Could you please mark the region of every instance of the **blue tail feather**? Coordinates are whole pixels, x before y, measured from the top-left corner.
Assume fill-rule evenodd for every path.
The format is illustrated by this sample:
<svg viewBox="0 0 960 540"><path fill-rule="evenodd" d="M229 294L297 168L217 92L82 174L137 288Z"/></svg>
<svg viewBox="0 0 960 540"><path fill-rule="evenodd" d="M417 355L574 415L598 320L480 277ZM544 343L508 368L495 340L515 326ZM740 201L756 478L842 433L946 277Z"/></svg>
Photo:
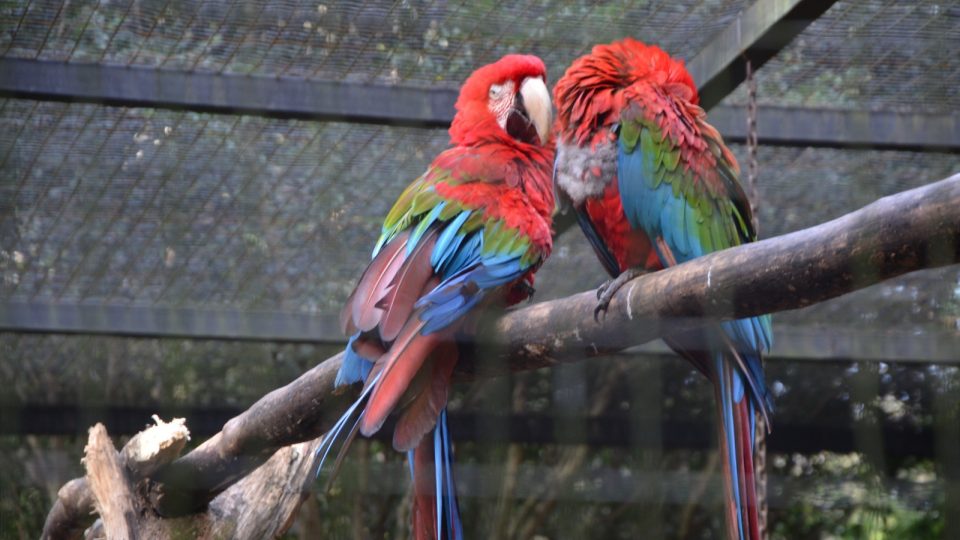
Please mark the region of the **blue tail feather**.
<svg viewBox="0 0 960 540"><path fill-rule="evenodd" d="M357 411L369 396L381 374L377 374L367 387L362 391L360 395L343 414L325 435L324 439L318 447L316 453L321 456L316 473L318 477L334 445L352 418L354 419L351 429L359 422L362 411ZM354 375L354 367L347 367L348 373L344 374L344 369L353 349L348 345L343 364L337 376L337 380L347 380ZM362 374L362 378L344 384L351 384L360 380L365 380L372 366L370 362L352 352L354 358L350 362L357 361L365 362L371 366L365 368L360 363L358 368ZM351 341L356 338L354 335Z"/></svg>
<svg viewBox="0 0 960 540"><path fill-rule="evenodd" d="M446 409L444 409L438 417L436 425L432 433L433 441L433 472L434 498L436 517L436 530L440 539L445 540L463 540L463 529L456 495L455 480L453 474L453 449L448 430ZM411 450L407 454L410 467L411 478L416 486L417 480L414 466L415 456L415 451Z"/></svg>
<svg viewBox="0 0 960 540"><path fill-rule="evenodd" d="M443 535L444 509L444 503L445 499L443 495L445 482L443 480L443 467L442 430L438 424L434 429L434 465L435 469L434 473L435 489L434 493L436 509L436 517L437 521L436 528L438 538Z"/></svg>
<svg viewBox="0 0 960 540"><path fill-rule="evenodd" d="M458 506L452 468L453 459L453 453L447 425L446 412L444 409L439 420L439 429L443 441L444 457L443 463L444 473L444 477L446 481L446 489L445 504L448 509L446 513L450 521L450 527L454 532L453 537L459 540L463 538L463 529Z"/></svg>
<svg viewBox="0 0 960 540"><path fill-rule="evenodd" d="M736 439L734 419L734 404L743 398L743 383L739 380L740 376L733 367L729 365L723 354L717 354L715 363L717 382L719 386L721 414L723 419L722 429L727 450L727 457L731 478L731 493L727 496L732 496L736 510L736 516L740 540L744 540L743 534L745 529L742 516L742 503L739 491L740 474L736 448ZM736 389L739 381L740 398L736 400Z"/></svg>

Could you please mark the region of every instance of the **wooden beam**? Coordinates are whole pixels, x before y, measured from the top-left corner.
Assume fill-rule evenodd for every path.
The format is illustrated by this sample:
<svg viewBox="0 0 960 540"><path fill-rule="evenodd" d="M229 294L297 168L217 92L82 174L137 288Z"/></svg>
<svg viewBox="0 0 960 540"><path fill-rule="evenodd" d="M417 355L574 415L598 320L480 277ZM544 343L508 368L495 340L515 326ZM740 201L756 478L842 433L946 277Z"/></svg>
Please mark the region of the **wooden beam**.
<svg viewBox="0 0 960 540"><path fill-rule="evenodd" d="M76 64L20 59L0 59L0 96L72 102L89 102L120 106L131 106L313 120L343 121L447 129L453 116L456 91L449 89L430 89L400 86L364 85L335 82L173 71L88 64ZM960 114L935 115L919 113L876 111L846 111L785 107L760 107L758 113L760 144L779 146L858 147L888 149L954 151L960 150ZM711 110L709 119L729 141L742 142L746 139L745 112L741 107L717 106ZM711 71L706 67L691 66L691 70ZM706 51L696 58L706 58Z"/></svg>
<svg viewBox="0 0 960 540"><path fill-rule="evenodd" d="M303 313L160 307L107 304L75 304L32 302L0 302L0 331L23 333L47 333L171 339L184 339L313 344L320 345L345 345L346 341L334 316L319 316ZM769 358L797 361L863 360L868 361L902 361L929 363L960 363L956 353L960 348L960 333L928 328L903 328L895 330L863 330L844 328L776 325L777 341ZM636 349L637 353L669 354L669 349L660 341ZM923 340L914 338L923 334Z"/></svg>
<svg viewBox="0 0 960 540"><path fill-rule="evenodd" d="M241 341L298 342L321 344L345 342L334 316L324 317L301 313L181 308L153 306L135 306L104 304L75 304L32 302L0 302L0 331L28 333L45 333L103 335L131 337L202 339Z"/></svg>
<svg viewBox="0 0 960 540"><path fill-rule="evenodd" d="M791 309L797 309L828 300L908 272L960 263L960 173L944 180L882 198L861 209L815 227L705 255L669 269L646 275L621 288L611 302L603 324L597 324L592 314L597 300L594 290L512 311L496 320L486 334L506 349L498 363L488 356L473 366L477 371L533 369L604 354L702 325L702 317L718 319L741 318ZM461 361L457 368L470 369L467 361Z"/></svg>
<svg viewBox="0 0 960 540"><path fill-rule="evenodd" d="M960 115L954 113L938 114L889 111L841 110L788 107L758 106L757 111L758 144L767 146L855 148L887 150L960 152ZM741 106L717 106L709 113L709 120L723 135L727 142L745 143L747 136L746 108Z"/></svg>
<svg viewBox="0 0 960 540"><path fill-rule="evenodd" d="M452 117L456 93L449 90L308 80L278 77L265 77L180 71L98 64L83 64L21 59L1 58L0 63L0 96L41 100L96 103L115 106L156 108L232 114L245 114L272 117L354 122L406 126L447 128Z"/></svg>
<svg viewBox="0 0 960 540"><path fill-rule="evenodd" d="M715 106L746 79L746 59L750 59L754 72L784 48L813 21L819 17L834 4L836 0L758 0L740 13L734 21L714 37L687 65L699 87L702 106L708 110Z"/></svg>

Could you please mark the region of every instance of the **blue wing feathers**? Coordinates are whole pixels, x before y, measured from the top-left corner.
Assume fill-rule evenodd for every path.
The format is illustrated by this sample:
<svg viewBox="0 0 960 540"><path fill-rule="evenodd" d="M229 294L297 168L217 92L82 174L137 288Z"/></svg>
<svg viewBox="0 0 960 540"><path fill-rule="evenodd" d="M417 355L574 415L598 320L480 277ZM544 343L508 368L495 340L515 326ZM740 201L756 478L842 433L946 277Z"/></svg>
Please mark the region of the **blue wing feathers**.
<svg viewBox="0 0 960 540"><path fill-rule="evenodd" d="M335 381L335 386L338 387L359 382L365 380L373 366L371 361L358 355L354 350L353 345L360 334L358 332L349 339L344 354L344 358Z"/></svg>
<svg viewBox="0 0 960 540"><path fill-rule="evenodd" d="M675 245L685 258L692 258L692 253L691 244L695 239L691 238L686 229L686 220L687 206L685 196L681 193L670 206L673 211L672 222L669 226L673 232L673 243L671 247Z"/></svg>
<svg viewBox="0 0 960 540"><path fill-rule="evenodd" d="M579 224L581 228L605 269L612 277L616 277L621 271L619 263L605 241L600 235L585 208L579 208L574 211Z"/></svg>
<svg viewBox="0 0 960 540"><path fill-rule="evenodd" d="M463 272L446 280L418 301L416 306L423 309L419 317L426 323L422 331L423 334L428 334L441 330L467 313L480 301L488 290L515 280L525 272L518 258L512 258L495 265L482 264L467 269ZM474 283L477 287L468 287L470 283Z"/></svg>
<svg viewBox="0 0 960 540"><path fill-rule="evenodd" d="M416 302L416 307L423 309L419 318L426 323L421 333L429 334L443 329L458 320L478 304L489 290L520 278L529 267L520 262L525 250L523 245L515 247L515 241L504 242L499 246L485 246L483 229L465 235L460 229L469 217L469 212L464 211L445 225L431 255L431 264L444 281ZM504 225L499 220L493 227L497 231ZM467 286L474 283L475 287Z"/></svg>
<svg viewBox="0 0 960 540"><path fill-rule="evenodd" d="M482 246L482 235L475 233L469 236L462 244L458 251L451 257L447 266L441 269L445 278L456 273L460 269L466 268L478 263Z"/></svg>
<svg viewBox="0 0 960 540"><path fill-rule="evenodd" d="M732 377L732 384L733 402L738 403L743 400L744 396L744 382L738 374L734 373Z"/></svg>
<svg viewBox="0 0 960 540"><path fill-rule="evenodd" d="M421 333L428 334L444 329L458 320L479 303L490 289L518 280L529 268L529 264L521 263L527 244L506 234L507 240L500 240L500 246L484 246L485 229L466 232L461 229L473 212L464 209L445 223L438 219L448 203L441 201L415 226L407 242L407 254L411 254L431 227L442 228L430 254L430 264L442 280L435 288L417 301L414 307L421 309L420 318L425 324ZM342 366L337 375L336 384L341 385L362 381L368 376L373 364L370 360L361 357L352 349L358 334L351 337ZM490 226L497 232L505 225L500 219ZM374 257L382 247L383 236L374 251ZM487 231L487 238L495 237Z"/></svg>
<svg viewBox="0 0 960 540"><path fill-rule="evenodd" d="M440 202L418 223L412 232L408 241L407 248L407 255L411 254L420 240L426 232L435 222L447 204L444 202Z"/></svg>
<svg viewBox="0 0 960 540"><path fill-rule="evenodd" d="M440 331L452 325L482 301L490 290L521 278L532 263L522 262L530 245L519 235L502 234L501 229L507 226L502 220L487 224L487 228L464 232L463 227L471 217L471 211L461 211L447 221L441 221L440 217L448 203L440 202L415 225L407 241L408 257L431 229L438 232L428 261L440 283L416 301L415 306L424 325L419 332L425 335ZM441 538L463 540L463 531L458 509L452 469L453 451L447 428L446 410L440 414L433 432L435 488L437 520L436 529ZM370 375L373 363L352 350L359 333L350 338L341 368L337 375L336 384L340 385L363 381ZM321 468L335 442L355 417L357 422L362 412L360 407L377 381L370 381L362 394L332 428L318 450ZM384 244L383 234L374 251L374 258Z"/></svg>
<svg viewBox="0 0 960 540"><path fill-rule="evenodd" d="M618 154L618 182L625 214L632 227L646 231L651 238L662 238L679 264L711 252L724 244L722 238L724 231L711 227L701 228L699 222L701 213L690 206L683 192L675 193L674 186L657 178L655 156L644 154L642 142L629 153L621 141ZM722 322L722 327L750 370L750 377L758 383L761 396L756 396L768 410L770 401L764 381L758 355L771 349L772 333L769 316ZM698 234L704 228L711 236L705 239ZM665 255L654 245L662 261Z"/></svg>
<svg viewBox="0 0 960 540"><path fill-rule="evenodd" d="M693 258L700 257L713 250L706 250L701 237L698 232L700 228L698 221L698 212L694 211L689 205L685 205L685 219L684 228L690 244L691 254Z"/></svg>
<svg viewBox="0 0 960 540"><path fill-rule="evenodd" d="M475 306L483 298L479 293L472 296L461 301L453 300L457 302L453 307L449 307L445 304L428 307L421 315L421 320L427 321L421 332L426 335L436 332L445 328L456 321Z"/></svg>
<svg viewBox="0 0 960 540"><path fill-rule="evenodd" d="M457 233L449 242L444 251L435 250L431 262L432 266L440 271L442 275L454 259L466 239L466 235L462 233Z"/></svg>
<svg viewBox="0 0 960 540"><path fill-rule="evenodd" d="M442 268L442 263L456 253L465 235L461 233L460 229L464 222L468 219L472 212L468 211L463 211L456 216L444 229L444 230L439 236L433 252L431 256L431 265L436 269Z"/></svg>

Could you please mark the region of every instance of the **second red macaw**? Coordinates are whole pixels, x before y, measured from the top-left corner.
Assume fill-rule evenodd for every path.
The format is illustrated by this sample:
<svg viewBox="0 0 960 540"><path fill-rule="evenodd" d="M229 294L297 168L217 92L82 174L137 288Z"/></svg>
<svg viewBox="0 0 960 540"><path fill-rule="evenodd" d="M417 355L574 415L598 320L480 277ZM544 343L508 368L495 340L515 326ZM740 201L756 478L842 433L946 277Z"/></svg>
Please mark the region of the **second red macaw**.
<svg viewBox="0 0 960 540"><path fill-rule="evenodd" d="M601 288L599 310L604 310L617 289L640 272L663 269L715 251L756 240L749 202L738 180L739 170L735 159L698 104L697 90L684 65L660 49L630 38L607 45L600 45L574 62L553 90L558 113L558 133L555 184L562 199L576 210L578 221L608 273L617 278ZM720 430L720 444L727 496L728 537L732 540L759 539L759 530L753 459L756 409L766 417L772 405L764 381L760 355L770 349L772 334L769 315L725 322L665 339L672 348L689 360L714 383Z"/></svg>
<svg viewBox="0 0 960 540"><path fill-rule="evenodd" d="M392 411L399 412L393 435L393 447L408 452L414 484L413 529L416 540L432 538L458 539L463 537L452 472L453 451L445 411L452 372L458 358L458 341L472 330L470 322L479 306L500 307L526 298L532 291L533 275L552 250L551 215L554 204L551 174L555 154L550 136L551 108L544 63L535 56L509 55L474 72L462 86L456 105L457 111L449 131L453 147L441 153L400 196L386 218L371 261L340 314L343 330L350 338L336 384L365 383L360 397L335 425L319 450L325 458L340 433L348 433L344 449L358 432L366 437L378 431Z"/></svg>

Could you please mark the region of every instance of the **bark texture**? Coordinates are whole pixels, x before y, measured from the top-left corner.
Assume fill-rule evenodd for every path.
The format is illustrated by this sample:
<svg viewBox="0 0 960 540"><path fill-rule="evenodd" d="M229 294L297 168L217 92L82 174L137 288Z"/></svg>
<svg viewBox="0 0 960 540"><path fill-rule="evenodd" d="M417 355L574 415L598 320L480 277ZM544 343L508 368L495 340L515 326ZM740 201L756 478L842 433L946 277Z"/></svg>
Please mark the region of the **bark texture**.
<svg viewBox="0 0 960 540"><path fill-rule="evenodd" d="M321 439L286 446L277 451L261 466L232 485L211 501L205 511L168 520L155 513L157 484L148 478L150 474L177 457L189 436L182 418L168 424L157 419L158 424L134 436L120 452L116 451L103 425L99 423L91 429L84 460L88 476L70 482L61 489L58 500L48 517L43 534L44 539L114 538L119 539L152 538L179 538L256 540L280 536L290 527L314 480L317 463L316 451Z"/></svg>
<svg viewBox="0 0 960 540"><path fill-rule="evenodd" d="M131 540L139 538L132 484L121 462L120 456L114 447L104 426L98 422L90 431L84 459L88 483L93 494L96 510L103 522L103 528L107 538L119 540Z"/></svg>

